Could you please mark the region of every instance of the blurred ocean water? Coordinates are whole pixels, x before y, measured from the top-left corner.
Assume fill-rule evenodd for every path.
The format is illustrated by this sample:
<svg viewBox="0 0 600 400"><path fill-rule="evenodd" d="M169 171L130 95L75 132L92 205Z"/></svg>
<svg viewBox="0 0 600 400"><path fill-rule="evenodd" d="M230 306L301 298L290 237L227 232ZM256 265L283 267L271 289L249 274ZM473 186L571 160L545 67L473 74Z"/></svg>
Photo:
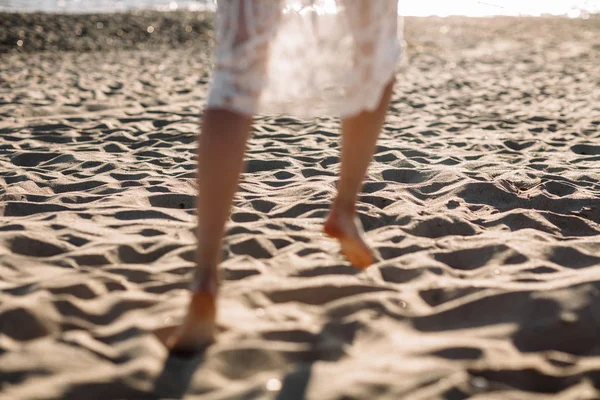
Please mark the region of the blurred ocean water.
<svg viewBox="0 0 600 400"><path fill-rule="evenodd" d="M213 9L217 0L181 0L177 1L169 0L0 0L0 11L48 12L57 13L89 13L112 12L121 12L130 10L145 9L164 11L187 9L196 10Z"/></svg>
<svg viewBox="0 0 600 400"><path fill-rule="evenodd" d="M506 0L423 0L416 2L399 0L399 10L402 15L413 16L426 16L433 15L442 16L455 15L478 16L505 15L528 15L533 16L548 15L561 15L573 18L586 18L592 13L600 13L600 0L550 0L540 1ZM150 9L162 11L177 10L199 10L214 9L216 0L0 0L0 11L46 12L63 13L120 12L139 9Z"/></svg>

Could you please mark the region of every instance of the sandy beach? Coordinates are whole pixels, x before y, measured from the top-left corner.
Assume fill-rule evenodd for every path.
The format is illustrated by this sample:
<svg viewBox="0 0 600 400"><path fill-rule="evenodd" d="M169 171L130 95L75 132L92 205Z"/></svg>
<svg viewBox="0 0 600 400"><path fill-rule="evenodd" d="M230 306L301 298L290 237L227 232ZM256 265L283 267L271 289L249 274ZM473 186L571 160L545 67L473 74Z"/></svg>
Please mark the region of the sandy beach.
<svg viewBox="0 0 600 400"><path fill-rule="evenodd" d="M247 165L229 224L222 271L218 342L194 358L171 357L153 333L177 324L183 316L194 252L195 142L210 75L212 40L209 21L200 13L149 14L142 16L20 16L0 14L0 283L0 399L275 399L279 400L376 399L600 399L600 25L600 18L406 18L407 57L399 69L391 109L361 197L360 216L378 262L363 272L353 268L338 254L338 244L320 233L339 171L337 119L300 120L286 116L258 116L247 154Z"/></svg>

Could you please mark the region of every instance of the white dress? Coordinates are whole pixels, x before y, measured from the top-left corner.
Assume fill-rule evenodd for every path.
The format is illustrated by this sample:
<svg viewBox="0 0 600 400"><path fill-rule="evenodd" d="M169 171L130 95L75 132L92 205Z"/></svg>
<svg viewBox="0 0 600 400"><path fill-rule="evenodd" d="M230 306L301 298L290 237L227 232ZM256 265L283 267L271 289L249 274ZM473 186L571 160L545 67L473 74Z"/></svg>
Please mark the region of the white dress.
<svg viewBox="0 0 600 400"><path fill-rule="evenodd" d="M217 6L215 62L208 101L208 108L223 108L249 115L260 113L275 114L290 114L302 117L325 115L347 117L364 110L372 110L377 107L384 88L392 77L402 50L402 20L398 18L397 0L219 0Z"/></svg>

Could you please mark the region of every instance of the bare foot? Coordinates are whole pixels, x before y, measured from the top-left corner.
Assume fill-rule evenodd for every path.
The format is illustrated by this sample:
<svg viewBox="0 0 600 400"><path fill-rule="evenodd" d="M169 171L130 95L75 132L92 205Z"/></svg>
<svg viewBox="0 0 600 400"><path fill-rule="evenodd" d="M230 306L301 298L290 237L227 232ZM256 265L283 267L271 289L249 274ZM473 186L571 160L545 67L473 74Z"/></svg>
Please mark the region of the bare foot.
<svg viewBox="0 0 600 400"><path fill-rule="evenodd" d="M341 247L341 251L351 264L356 267L361 269L366 268L374 262L374 257L372 251L362 238L363 231L359 219L351 213L344 213L333 209L324 225L324 232L329 236L338 239Z"/></svg>
<svg viewBox="0 0 600 400"><path fill-rule="evenodd" d="M169 350L174 353L185 354L192 354L204 349L214 341L216 312L216 291L200 288L193 291L186 315L182 324L174 330L174 332L165 338L164 343Z"/></svg>

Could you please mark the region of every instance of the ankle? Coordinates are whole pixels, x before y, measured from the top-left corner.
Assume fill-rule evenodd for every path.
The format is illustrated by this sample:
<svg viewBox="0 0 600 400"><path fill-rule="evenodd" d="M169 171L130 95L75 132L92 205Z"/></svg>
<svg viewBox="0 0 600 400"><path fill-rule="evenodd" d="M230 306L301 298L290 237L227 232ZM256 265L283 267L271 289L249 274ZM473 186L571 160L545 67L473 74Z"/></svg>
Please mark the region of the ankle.
<svg viewBox="0 0 600 400"><path fill-rule="evenodd" d="M332 205L331 210L331 215L348 216L354 216L355 212L355 201L351 200L347 200L339 198L336 198Z"/></svg>
<svg viewBox="0 0 600 400"><path fill-rule="evenodd" d="M217 275L213 268L200 268L198 272L197 270L194 275L190 286L190 290L195 293L204 292L216 295L218 288L219 284L219 280Z"/></svg>

